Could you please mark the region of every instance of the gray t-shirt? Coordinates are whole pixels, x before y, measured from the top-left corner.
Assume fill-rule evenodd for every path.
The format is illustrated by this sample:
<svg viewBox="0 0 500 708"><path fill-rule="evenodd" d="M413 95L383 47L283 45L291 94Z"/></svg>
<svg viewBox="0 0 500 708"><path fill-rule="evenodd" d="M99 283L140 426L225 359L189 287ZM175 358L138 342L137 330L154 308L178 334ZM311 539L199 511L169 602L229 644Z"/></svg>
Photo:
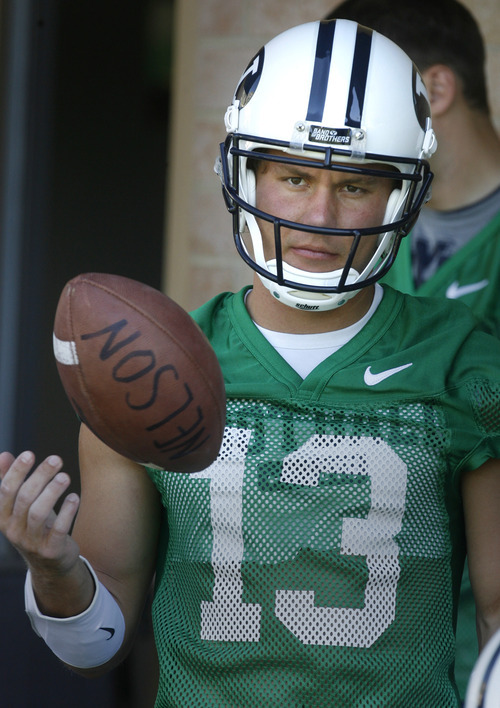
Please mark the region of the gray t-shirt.
<svg viewBox="0 0 500 708"><path fill-rule="evenodd" d="M500 186L481 200L463 208L447 211L439 211L426 207L422 211L412 231L412 261L413 277L417 287L427 280L437 271L441 264L461 248L472 238L483 229L500 210Z"/></svg>

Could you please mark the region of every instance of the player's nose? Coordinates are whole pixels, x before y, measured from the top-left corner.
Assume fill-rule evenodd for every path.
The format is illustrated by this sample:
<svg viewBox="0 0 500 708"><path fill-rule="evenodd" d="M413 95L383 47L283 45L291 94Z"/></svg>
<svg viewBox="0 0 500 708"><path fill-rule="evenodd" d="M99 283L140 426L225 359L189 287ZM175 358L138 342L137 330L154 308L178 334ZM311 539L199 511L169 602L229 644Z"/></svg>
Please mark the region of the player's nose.
<svg viewBox="0 0 500 708"><path fill-rule="evenodd" d="M338 215L338 206L331 188L327 185L322 186L316 189L309 202L308 207L308 223L317 226L333 228L337 227Z"/></svg>

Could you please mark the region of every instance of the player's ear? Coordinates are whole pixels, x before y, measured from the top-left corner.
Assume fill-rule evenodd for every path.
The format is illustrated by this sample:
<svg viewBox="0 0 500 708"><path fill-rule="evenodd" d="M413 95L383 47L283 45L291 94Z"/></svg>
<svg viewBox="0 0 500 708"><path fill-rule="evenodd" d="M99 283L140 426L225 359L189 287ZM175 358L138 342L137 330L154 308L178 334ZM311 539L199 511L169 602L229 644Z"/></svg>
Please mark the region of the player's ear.
<svg viewBox="0 0 500 708"><path fill-rule="evenodd" d="M431 112L433 117L438 117L447 111L455 99L459 86L459 80L455 73L449 66L442 64L435 64L424 71L422 75L429 96L431 107Z"/></svg>

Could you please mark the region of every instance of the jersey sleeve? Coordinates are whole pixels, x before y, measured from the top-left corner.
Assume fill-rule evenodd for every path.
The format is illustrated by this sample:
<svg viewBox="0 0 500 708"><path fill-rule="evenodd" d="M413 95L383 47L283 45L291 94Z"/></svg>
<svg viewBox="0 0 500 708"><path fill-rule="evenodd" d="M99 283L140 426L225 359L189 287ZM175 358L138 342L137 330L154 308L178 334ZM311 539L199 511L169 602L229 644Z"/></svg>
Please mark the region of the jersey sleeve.
<svg viewBox="0 0 500 708"><path fill-rule="evenodd" d="M461 472L476 469L490 458L500 458L500 342L494 337L476 329L465 342L457 356L450 373L451 382L450 391L454 404L450 408L453 421L451 427L457 443L452 448L465 450L464 456L458 467Z"/></svg>

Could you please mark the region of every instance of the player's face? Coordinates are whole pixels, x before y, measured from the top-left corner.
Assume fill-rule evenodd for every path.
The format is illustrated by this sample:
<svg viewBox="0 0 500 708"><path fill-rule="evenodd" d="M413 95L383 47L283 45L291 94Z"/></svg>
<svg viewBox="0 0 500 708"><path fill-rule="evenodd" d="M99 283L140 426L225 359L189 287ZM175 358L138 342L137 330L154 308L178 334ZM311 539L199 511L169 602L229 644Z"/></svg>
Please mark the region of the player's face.
<svg viewBox="0 0 500 708"><path fill-rule="evenodd" d="M355 229L382 225L388 198L395 185L390 179L287 164L260 160L256 170L256 204L259 209L284 219L320 227ZM290 265L311 272L326 272L336 270L344 266L352 244L353 237L337 236L326 236L282 228L282 257ZM369 261L376 248L378 235L362 237L353 264L354 268L360 272ZM259 225L262 234L266 259L274 258L274 240L273 225L269 222L259 219Z"/></svg>

